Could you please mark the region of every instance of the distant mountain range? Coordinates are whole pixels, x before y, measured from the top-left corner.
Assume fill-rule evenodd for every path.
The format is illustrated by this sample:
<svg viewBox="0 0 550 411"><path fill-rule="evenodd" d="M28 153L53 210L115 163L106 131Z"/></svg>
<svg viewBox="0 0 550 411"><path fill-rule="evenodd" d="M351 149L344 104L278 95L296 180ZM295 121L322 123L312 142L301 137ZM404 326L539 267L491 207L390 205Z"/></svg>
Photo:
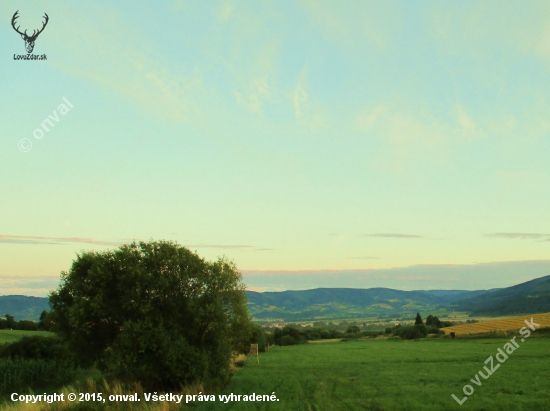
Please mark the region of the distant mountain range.
<svg viewBox="0 0 550 411"><path fill-rule="evenodd" d="M403 291L386 288L354 289L350 288L321 288L309 290L274 292L257 292L247 291L248 307L253 317L257 319L279 319L284 321L341 318L380 317L410 316L419 312L433 311L447 307L459 300L469 297L473 297L487 292L487 290L478 291L452 290Z"/></svg>
<svg viewBox="0 0 550 411"><path fill-rule="evenodd" d="M279 319L286 321L339 318L384 317L403 317L413 315L417 312L427 314L449 310L469 312L473 315L493 316L526 314L542 312L550 312L550 276L546 276L517 285L501 289L469 291L463 290L435 290L403 291L385 288L357 289L338 288L297 291L269 292L262 293L247 291L248 307L253 317L257 319Z"/></svg>
<svg viewBox="0 0 550 411"><path fill-rule="evenodd" d="M0 316L7 314L14 316L15 320L31 320L38 321L41 313L45 310L50 310L48 298L38 297L32 297L20 295L9 295L7 296L0 296Z"/></svg>
<svg viewBox="0 0 550 411"><path fill-rule="evenodd" d="M330 318L399 317L411 316L419 312L424 315L452 310L469 312L473 315L495 316L528 314L542 312L550 312L550 275L513 286L501 289L468 291L464 290L431 290L403 291L386 288L354 289L348 288L322 288L309 290L274 292L260 292L246 291L249 310L254 319L270 319L283 321L297 321L319 319L325 320ZM38 320L41 312L49 309L48 298L11 295L0 297L0 316L11 314L18 320L26 319Z"/></svg>
<svg viewBox="0 0 550 411"><path fill-rule="evenodd" d="M453 304L455 308L460 311L469 311L473 315L484 315L491 316L523 314L546 312L550 312L550 276L545 276L521 284L487 293L483 294L477 298L473 296L466 296L466 298L457 300Z"/></svg>

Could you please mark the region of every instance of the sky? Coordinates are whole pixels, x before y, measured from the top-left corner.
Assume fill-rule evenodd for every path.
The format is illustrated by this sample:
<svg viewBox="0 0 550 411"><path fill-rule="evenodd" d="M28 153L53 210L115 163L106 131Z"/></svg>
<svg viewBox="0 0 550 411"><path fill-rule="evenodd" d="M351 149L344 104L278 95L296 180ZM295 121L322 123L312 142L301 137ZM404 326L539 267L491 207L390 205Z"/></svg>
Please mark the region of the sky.
<svg viewBox="0 0 550 411"><path fill-rule="evenodd" d="M132 241L173 240L211 261L223 255L235 262L248 289L261 291L326 287L388 287L400 289L484 289L509 286L550 273L550 2L544 1L509 2L491 1L202 1L173 0L124 2L1 1L0 9L0 294L45 295L57 286L60 272L69 269L78 252L108 250ZM18 56L27 54L24 41L10 24L16 10L19 31L40 29L46 12L50 20L36 39L33 54L47 56L47 60L20 60Z"/></svg>

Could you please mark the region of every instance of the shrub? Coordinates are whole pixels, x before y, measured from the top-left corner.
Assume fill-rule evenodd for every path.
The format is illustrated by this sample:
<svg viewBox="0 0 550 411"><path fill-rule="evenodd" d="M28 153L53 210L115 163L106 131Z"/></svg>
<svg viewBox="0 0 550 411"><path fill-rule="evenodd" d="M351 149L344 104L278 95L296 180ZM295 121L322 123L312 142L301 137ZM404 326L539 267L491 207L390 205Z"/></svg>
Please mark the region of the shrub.
<svg viewBox="0 0 550 411"><path fill-rule="evenodd" d="M324 328L321 332L321 338L324 339L330 339L331 337L331 335L330 331L329 331L325 329Z"/></svg>
<svg viewBox="0 0 550 411"><path fill-rule="evenodd" d="M299 341L295 338L290 335L283 335L279 341L279 345L281 346L284 346L295 345L299 343Z"/></svg>
<svg viewBox="0 0 550 411"><path fill-rule="evenodd" d="M543 337L550 337L550 327L543 327L538 329L533 333L531 334L531 338L532 336Z"/></svg>
<svg viewBox="0 0 550 411"><path fill-rule="evenodd" d="M359 327L355 325L351 325L353 326L348 326L346 333L359 333L360 331Z"/></svg>
<svg viewBox="0 0 550 411"><path fill-rule="evenodd" d="M321 337L320 333L316 332L308 332L307 335L307 339L310 340L319 340Z"/></svg>
<svg viewBox="0 0 550 411"><path fill-rule="evenodd" d="M334 339L337 338L343 338L344 334L344 333L341 332L334 329L333 330L329 330L330 334L330 338Z"/></svg>
<svg viewBox="0 0 550 411"><path fill-rule="evenodd" d="M428 334L444 334L444 331L440 330L437 326L432 326L434 325L427 327Z"/></svg>
<svg viewBox="0 0 550 411"><path fill-rule="evenodd" d="M73 360L72 355L67 346L61 339L53 337L33 336L26 336L15 342L7 344L0 345L0 358L44 359L45 360Z"/></svg>
<svg viewBox="0 0 550 411"><path fill-rule="evenodd" d="M429 315L426 320L426 325L429 326L434 326L441 329L442 323L438 318L437 316Z"/></svg>
<svg viewBox="0 0 550 411"><path fill-rule="evenodd" d="M244 367L245 364L247 360L247 356L246 355L241 353L233 356L232 361L234 367Z"/></svg>
<svg viewBox="0 0 550 411"><path fill-rule="evenodd" d="M361 334L362 336L367 337L376 337L383 334L383 332L381 331L362 331Z"/></svg>
<svg viewBox="0 0 550 411"><path fill-rule="evenodd" d="M258 348L259 352L265 352L267 343L267 337L265 332L262 327L256 324L252 324L252 328L251 337L247 344L245 351L247 353L250 348L250 344L258 344Z"/></svg>
<svg viewBox="0 0 550 411"><path fill-rule="evenodd" d="M274 333L272 332L265 332L266 340L266 342L270 345L274 345L275 343Z"/></svg>
<svg viewBox="0 0 550 411"><path fill-rule="evenodd" d="M294 326L293 326L288 325L283 328L282 333L284 335L289 335L291 336L298 341L300 340L300 330Z"/></svg>
<svg viewBox="0 0 550 411"><path fill-rule="evenodd" d="M419 325L415 325L415 329L416 327L424 338L425 337L428 335L428 331L427 327L423 324Z"/></svg>
<svg viewBox="0 0 550 411"><path fill-rule="evenodd" d="M394 335L399 337L403 339L416 339L426 337L428 333L426 326L422 324L423 325L405 326L399 327L394 330Z"/></svg>
<svg viewBox="0 0 550 411"><path fill-rule="evenodd" d="M16 329L21 330L34 331L38 330L38 325L36 322L28 320L21 320L16 323Z"/></svg>

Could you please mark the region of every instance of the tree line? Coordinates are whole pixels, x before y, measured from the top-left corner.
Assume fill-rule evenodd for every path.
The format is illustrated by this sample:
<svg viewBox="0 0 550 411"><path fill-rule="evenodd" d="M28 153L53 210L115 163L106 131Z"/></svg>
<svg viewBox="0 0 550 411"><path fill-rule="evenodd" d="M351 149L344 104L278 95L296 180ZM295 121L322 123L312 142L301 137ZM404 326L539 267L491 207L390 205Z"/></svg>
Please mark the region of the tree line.
<svg viewBox="0 0 550 411"><path fill-rule="evenodd" d="M420 313L417 313L414 325L404 326L400 324L390 328L386 328L384 334L389 335L396 336L402 339L411 339L426 338L429 334L438 335L445 335L441 328L449 327L457 324L450 321L441 321L437 316L427 315L425 323L422 319ZM469 320L466 322L478 322L475 320Z"/></svg>
<svg viewBox="0 0 550 411"><path fill-rule="evenodd" d="M35 331L48 331L50 326L50 322L48 319L48 313L45 309L41 314L39 323L35 321L29 320L21 320L17 321L14 316L9 314L5 314L4 318L0 318L0 329L18 330Z"/></svg>
<svg viewBox="0 0 550 411"><path fill-rule="evenodd" d="M441 321L437 316L429 315L424 323L419 313L417 314L414 325L407 326L399 324L393 327L387 327L384 331L380 330L369 330L365 323L360 326L354 322L350 326L345 323L335 324L329 323L335 327L331 328L316 326L303 328L295 325L287 325L282 328L276 328L271 332L274 343L281 346L285 346L299 344L322 339L352 339L366 337L375 337L382 335L399 337L402 339L414 339L427 337L428 334L443 335L444 333L441 328L448 327L457 324L450 321ZM478 322L475 320L469 320L466 322ZM319 324L325 323L315 323L314 325ZM335 328L339 325L339 329Z"/></svg>

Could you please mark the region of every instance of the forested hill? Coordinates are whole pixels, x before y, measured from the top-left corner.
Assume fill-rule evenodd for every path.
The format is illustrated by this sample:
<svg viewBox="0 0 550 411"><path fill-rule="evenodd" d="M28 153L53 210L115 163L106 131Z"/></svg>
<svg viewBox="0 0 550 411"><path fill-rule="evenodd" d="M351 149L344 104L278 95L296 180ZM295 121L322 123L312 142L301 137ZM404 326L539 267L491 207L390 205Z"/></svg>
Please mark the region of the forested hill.
<svg viewBox="0 0 550 411"><path fill-rule="evenodd" d="M309 290L274 292L266 292L262 293L247 291L247 295L249 303L248 308L254 318L279 318L286 321L311 319L317 317L328 318L332 317L347 318L371 316L402 315L410 315L419 312L426 312L441 307L446 307L457 299L467 296L473 296L487 291L469 291L459 290L447 291L443 290L425 291L403 291L386 288L354 289L347 288L321 288Z"/></svg>
<svg viewBox="0 0 550 411"><path fill-rule="evenodd" d="M475 297L479 295L485 294L492 291L501 290L499 289L491 289L489 290L477 290L473 291L457 290L424 290L422 291L432 295L438 296L443 299L445 303L451 304L459 300L472 297Z"/></svg>
<svg viewBox="0 0 550 411"><path fill-rule="evenodd" d="M9 295L5 296L0 296L0 316L7 314L14 316L16 320L31 320L38 321L43 310L49 310L49 299L42 297L32 297L20 295Z"/></svg>
<svg viewBox="0 0 550 411"><path fill-rule="evenodd" d="M246 291L248 299L248 309L253 317L259 319L280 319L284 321L297 321L318 318L356 318L378 316L409 316L417 312L426 313L442 308L470 312L475 315L487 315L491 316L525 314L550 311L550 276L546 276L504 289L467 291L463 290L434 290L404 291L386 288L355 289L347 288L322 288L309 290L274 292L260 292ZM48 298L9 295L0 297L0 316L7 314L13 315L18 321L27 319L38 321L41 312L49 309Z"/></svg>
<svg viewBox="0 0 550 411"><path fill-rule="evenodd" d="M510 287L485 293L477 297L471 298L467 298L456 301L456 310L469 311L474 315L486 315L493 316L504 315L529 314L543 312L550 312L550 275Z"/></svg>

